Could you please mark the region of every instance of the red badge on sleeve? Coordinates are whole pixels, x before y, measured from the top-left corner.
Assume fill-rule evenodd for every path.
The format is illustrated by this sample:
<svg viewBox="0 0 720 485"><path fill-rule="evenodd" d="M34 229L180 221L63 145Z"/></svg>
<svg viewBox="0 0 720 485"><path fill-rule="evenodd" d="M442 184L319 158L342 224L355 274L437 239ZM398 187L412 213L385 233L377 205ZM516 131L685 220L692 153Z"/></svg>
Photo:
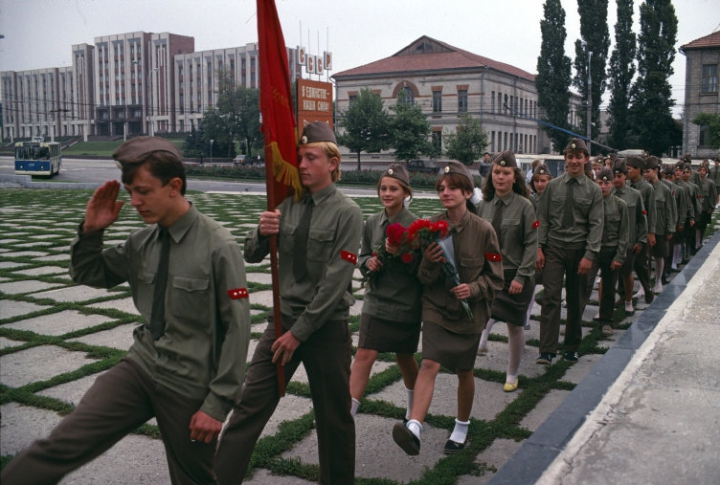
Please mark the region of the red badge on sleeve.
<svg viewBox="0 0 720 485"><path fill-rule="evenodd" d="M642 213L642 215L647 215L647 211L645 210L643 210Z"/></svg>
<svg viewBox="0 0 720 485"><path fill-rule="evenodd" d="M499 262L503 260L501 254L497 253L491 253L489 252L485 254L485 259L489 261L495 262Z"/></svg>
<svg viewBox="0 0 720 485"><path fill-rule="evenodd" d="M343 250L341 250L341 258L353 264L357 264L357 255L347 251Z"/></svg>
<svg viewBox="0 0 720 485"><path fill-rule="evenodd" d="M237 289L232 289L227 291L227 292L229 296L232 300L239 299L248 298L249 296L248 290L245 288L235 288Z"/></svg>
<svg viewBox="0 0 720 485"><path fill-rule="evenodd" d="M533 229L537 229L540 225L540 224L539 220L538 220L534 221L534 222L532 226Z"/></svg>

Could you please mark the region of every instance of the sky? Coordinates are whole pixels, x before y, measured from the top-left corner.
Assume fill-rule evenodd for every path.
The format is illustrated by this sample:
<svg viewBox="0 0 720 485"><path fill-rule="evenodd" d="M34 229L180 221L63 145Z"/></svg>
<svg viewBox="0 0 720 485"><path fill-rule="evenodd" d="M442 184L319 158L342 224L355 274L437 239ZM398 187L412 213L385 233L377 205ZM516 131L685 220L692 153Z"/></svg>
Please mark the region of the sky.
<svg viewBox="0 0 720 485"><path fill-rule="evenodd" d="M543 0L332 0L275 0L287 47L305 46L309 54L332 51L334 68L330 75L363 65L392 55L422 36L426 35L454 46L535 73L541 43L540 22L543 17ZM195 51L241 46L258 41L254 0L0 0L0 63L0 70L27 70L71 65L71 45L83 43L93 44L95 37L136 31L173 33L195 37ZM720 29L720 0L675 0L674 5L679 22L677 47ZM579 38L579 17L576 0L561 0L566 13L566 55L574 59L574 41ZM677 51L674 64L675 73L670 80L677 105L673 113L680 117L684 98L685 56ZM609 1L608 16L612 49L614 44L615 2ZM635 0L635 31L639 29L639 0ZM607 92L603 104L607 104Z"/></svg>

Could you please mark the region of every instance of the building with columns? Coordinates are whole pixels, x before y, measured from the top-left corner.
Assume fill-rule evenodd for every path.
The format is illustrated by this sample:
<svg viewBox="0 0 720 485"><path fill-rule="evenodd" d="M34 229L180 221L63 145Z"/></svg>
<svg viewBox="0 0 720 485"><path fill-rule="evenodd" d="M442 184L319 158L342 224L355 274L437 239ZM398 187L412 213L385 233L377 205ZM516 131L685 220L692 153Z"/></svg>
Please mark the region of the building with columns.
<svg viewBox="0 0 720 485"><path fill-rule="evenodd" d="M693 158L711 158L717 156L717 151L709 145L709 127L695 125L692 121L699 113L707 113L720 115L720 104L718 74L720 70L720 30L709 35L696 39L680 48L680 52L686 56L686 69L685 92L683 124L683 153L690 153Z"/></svg>
<svg viewBox="0 0 720 485"><path fill-rule="evenodd" d="M520 153L547 153L551 151L551 142L539 124L530 118L541 118L538 107L534 75L516 67L463 50L424 35L390 57L333 75L337 91L337 121L363 87L380 94L386 108L395 104L401 92L409 100L420 106L432 125L433 141L442 146L444 136L455 132L461 115L467 113L480 122L488 137L488 151L495 152L508 149ZM576 116L577 108L570 108L571 116ZM578 104L579 100L575 96L572 102Z"/></svg>

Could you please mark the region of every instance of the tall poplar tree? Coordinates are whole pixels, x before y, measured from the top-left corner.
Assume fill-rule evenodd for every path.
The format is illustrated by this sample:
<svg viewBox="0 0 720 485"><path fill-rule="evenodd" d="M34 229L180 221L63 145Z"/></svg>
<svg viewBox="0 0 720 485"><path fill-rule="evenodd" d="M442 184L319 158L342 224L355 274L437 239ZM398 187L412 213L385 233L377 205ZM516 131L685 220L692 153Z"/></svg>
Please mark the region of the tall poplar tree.
<svg viewBox="0 0 720 485"><path fill-rule="evenodd" d="M581 38L575 41L575 58L574 65L576 73L573 83L580 93L586 108L589 99L591 110L591 139L596 139L599 132L600 105L602 96L606 88L606 65L610 42L607 20L608 10L608 0L578 0L578 12L580 16L580 30ZM587 132L587 116L580 116L583 135ZM588 59L590 59L590 83L588 75ZM591 87L588 94L588 83ZM593 52L590 57L588 52Z"/></svg>
<svg viewBox="0 0 720 485"><path fill-rule="evenodd" d="M659 157L676 141L677 129L672 117L671 109L674 104L669 78L674 72L672 65L675 55L678 20L671 0L646 0L640 7L640 34L638 40L638 76L631 90L631 128L642 148Z"/></svg>
<svg viewBox="0 0 720 485"><path fill-rule="evenodd" d="M615 47L611 55L608 82L610 93L610 100L608 108L609 117L608 121L609 127L609 135L608 144L619 150L630 148L629 132L630 128L629 111L632 81L636 71L635 60L637 49L637 38L632 29L634 0L617 0L617 21L615 27Z"/></svg>
<svg viewBox="0 0 720 485"><path fill-rule="evenodd" d="M567 35L565 27L565 12L559 0L546 0L544 7L544 19L540 21L542 39L541 50L537 65L538 74L535 81L538 94L538 104L542 111L542 116L550 123L558 127L567 129L570 98L569 88L571 83L571 60L564 52L564 45ZM556 150L562 150L566 145L569 135L559 130L551 128L545 128L554 144Z"/></svg>

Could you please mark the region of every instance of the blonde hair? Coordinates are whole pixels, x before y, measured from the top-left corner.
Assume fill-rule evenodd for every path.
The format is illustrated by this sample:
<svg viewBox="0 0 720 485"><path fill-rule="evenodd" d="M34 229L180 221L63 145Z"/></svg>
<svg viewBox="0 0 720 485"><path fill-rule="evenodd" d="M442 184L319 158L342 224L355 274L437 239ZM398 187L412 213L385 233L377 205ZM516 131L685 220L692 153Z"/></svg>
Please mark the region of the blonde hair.
<svg viewBox="0 0 720 485"><path fill-rule="evenodd" d="M328 158L337 158L337 165L336 169L332 173L332 182L337 182L341 177L341 168L340 170L342 156L337 145L335 143L324 141L319 142L314 142L305 144L300 146L311 148L315 148L318 147L322 149L325 154Z"/></svg>

